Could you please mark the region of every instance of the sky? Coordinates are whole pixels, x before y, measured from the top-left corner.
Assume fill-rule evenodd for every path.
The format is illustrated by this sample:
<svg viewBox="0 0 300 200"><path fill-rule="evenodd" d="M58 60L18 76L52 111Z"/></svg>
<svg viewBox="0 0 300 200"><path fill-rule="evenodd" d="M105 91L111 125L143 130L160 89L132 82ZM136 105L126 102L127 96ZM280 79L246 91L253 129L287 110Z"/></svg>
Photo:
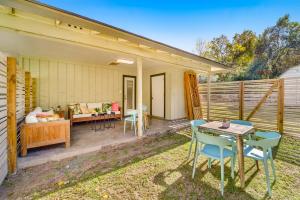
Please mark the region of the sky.
<svg viewBox="0 0 300 200"><path fill-rule="evenodd" d="M41 2L70 11L123 29L184 50L195 53L195 44L198 39L208 41L223 34L231 38L236 33L240 33L245 30L253 30L256 34L260 34L267 27L274 25L279 17L289 13L291 20L300 22L300 0L208 0L187 0L183 1L175 0L148 0L150 1L136 0L41 0Z"/></svg>

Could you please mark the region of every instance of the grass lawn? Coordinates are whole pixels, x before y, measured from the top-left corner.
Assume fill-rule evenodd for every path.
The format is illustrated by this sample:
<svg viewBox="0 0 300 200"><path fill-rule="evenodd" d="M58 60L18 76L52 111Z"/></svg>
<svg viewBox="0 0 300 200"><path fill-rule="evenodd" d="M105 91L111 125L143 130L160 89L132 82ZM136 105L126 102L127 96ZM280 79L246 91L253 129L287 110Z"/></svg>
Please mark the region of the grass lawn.
<svg viewBox="0 0 300 200"><path fill-rule="evenodd" d="M207 160L202 157L199 160L194 181L191 177L192 171L192 164L191 159L187 161L187 156L189 144L189 138L185 136L188 132L182 131L177 134L170 134L153 138L144 139L136 143L126 145L104 152L85 156L85 158L77 158L58 163L52 163L47 169L48 174L45 172L39 174L38 169L34 168L21 173L18 178L8 180L4 187L4 191L7 192L9 198L13 198L58 199L222 199L220 192L220 166L218 162L214 161L211 169L207 169ZM273 184L272 189L273 195L271 199L300 199L300 178L299 153L300 141L288 137L284 137L276 154L275 165L277 169L277 181ZM235 179L230 179L230 162L226 159L225 176L225 182L224 199L268 199L264 173L262 163L260 163L260 170L257 171L254 160L245 159L246 183L245 191L240 189L237 174L237 162L236 167ZM34 186L30 188L24 188L20 185L31 185L30 178L34 173L38 173L38 175L31 179ZM297 153L295 159L293 159L294 153ZM59 177L55 179L50 179L54 177ZM44 167L39 168L43 171ZM273 183L272 175L271 179Z"/></svg>

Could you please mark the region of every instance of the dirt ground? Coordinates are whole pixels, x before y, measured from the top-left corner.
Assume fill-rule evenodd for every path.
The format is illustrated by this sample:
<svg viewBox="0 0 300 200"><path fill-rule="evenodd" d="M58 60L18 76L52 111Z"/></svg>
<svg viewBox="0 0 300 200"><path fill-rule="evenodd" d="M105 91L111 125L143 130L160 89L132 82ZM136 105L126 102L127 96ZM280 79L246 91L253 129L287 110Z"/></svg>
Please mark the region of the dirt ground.
<svg viewBox="0 0 300 200"><path fill-rule="evenodd" d="M134 142L112 146L107 146L100 151L79 156L67 159L57 162L52 162L18 171L17 174L8 177L0 188L0 199L30 199L35 193L39 193L42 191L45 193L62 187L65 185L69 185L80 180L92 177L96 174L106 173L128 164L154 155L158 152L165 150L184 143L188 141L188 138L178 138L178 140L169 140L165 139L170 135L175 133L166 133L158 135L148 136Z"/></svg>

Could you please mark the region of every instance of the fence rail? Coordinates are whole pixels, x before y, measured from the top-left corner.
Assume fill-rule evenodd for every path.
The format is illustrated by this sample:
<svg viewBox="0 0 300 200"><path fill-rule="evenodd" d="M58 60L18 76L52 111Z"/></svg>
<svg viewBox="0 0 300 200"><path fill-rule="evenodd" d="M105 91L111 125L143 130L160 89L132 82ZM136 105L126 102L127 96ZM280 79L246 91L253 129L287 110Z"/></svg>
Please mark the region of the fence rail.
<svg viewBox="0 0 300 200"><path fill-rule="evenodd" d="M252 121L258 129L265 130L278 130L284 133L300 137L300 78L273 79L263 80L246 81L224 82L210 83L210 98L208 98L208 88L207 84L199 84L198 86L204 118L207 118L209 111L209 120L236 119L242 119ZM210 109L207 111L208 99L210 99Z"/></svg>

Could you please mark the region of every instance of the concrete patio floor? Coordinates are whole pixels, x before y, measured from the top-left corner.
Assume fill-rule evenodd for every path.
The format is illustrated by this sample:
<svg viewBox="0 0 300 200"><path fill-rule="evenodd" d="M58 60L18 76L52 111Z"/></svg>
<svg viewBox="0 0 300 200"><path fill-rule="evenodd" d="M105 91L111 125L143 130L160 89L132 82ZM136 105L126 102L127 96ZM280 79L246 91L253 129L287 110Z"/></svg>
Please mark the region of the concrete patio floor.
<svg viewBox="0 0 300 200"><path fill-rule="evenodd" d="M28 150L28 155L25 157L18 157L18 168L21 169L27 168L53 161L59 161L63 159L69 158L87 153L101 150L104 146L113 146L133 141L139 139L134 134L134 130L130 130L130 126L128 124L125 136L123 133L123 121L119 121L115 123L115 128L106 129L102 131L100 130L96 132L90 128L92 127L91 123L85 123L76 125L71 128L71 144L70 148L65 148L63 144L52 145ZM155 119L152 119L150 123L150 127L145 131L144 136L166 133L166 132L173 131L187 127L189 124L187 120L177 120L171 121Z"/></svg>

